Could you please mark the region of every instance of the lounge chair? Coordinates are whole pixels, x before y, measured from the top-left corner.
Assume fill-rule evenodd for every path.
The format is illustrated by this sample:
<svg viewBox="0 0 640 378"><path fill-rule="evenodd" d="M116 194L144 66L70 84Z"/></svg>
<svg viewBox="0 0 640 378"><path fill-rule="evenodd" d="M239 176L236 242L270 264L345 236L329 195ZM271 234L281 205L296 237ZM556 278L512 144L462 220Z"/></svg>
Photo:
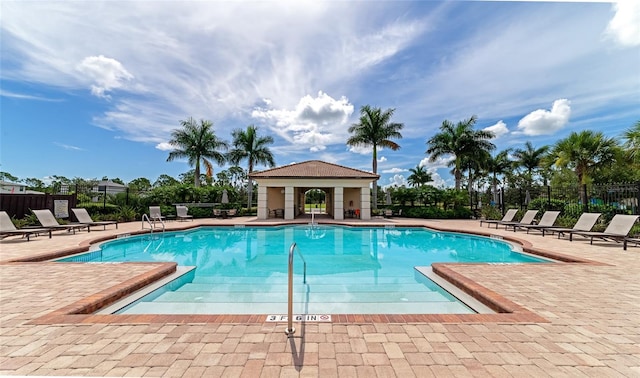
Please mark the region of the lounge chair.
<svg viewBox="0 0 640 378"><path fill-rule="evenodd" d="M542 228L542 236L545 236L545 233L557 233L559 238L566 233L569 233L577 231L590 231L593 227L602 213L583 213L579 218L577 222L574 224L573 228L553 227Z"/></svg>
<svg viewBox="0 0 640 378"><path fill-rule="evenodd" d="M560 211L545 211L540 220L537 224L517 224L506 226L507 227L513 227L514 233L518 229L526 229L528 234L530 230L537 230L539 231L545 228L552 227L560 213Z"/></svg>
<svg viewBox="0 0 640 378"><path fill-rule="evenodd" d="M640 238L625 238L623 242L623 250L625 250L626 252L629 243L635 244L636 246L640 245Z"/></svg>
<svg viewBox="0 0 640 378"><path fill-rule="evenodd" d="M390 209L385 209L384 213L384 217L386 218L390 218L393 217L393 211Z"/></svg>
<svg viewBox="0 0 640 378"><path fill-rule="evenodd" d="M176 208L176 216L177 220L184 220L191 219L193 222L193 217L192 215L188 215L188 208L185 206L177 205Z"/></svg>
<svg viewBox="0 0 640 378"><path fill-rule="evenodd" d="M43 227L44 228L52 230L64 230L72 232L75 234L75 231L86 228L89 233L91 228L85 224L76 223L64 224L64 225L59 223L53 214L49 209L43 209L39 210L31 210L36 216L38 220Z"/></svg>
<svg viewBox="0 0 640 378"><path fill-rule="evenodd" d="M505 230L511 227L525 225L531 225L534 220L538 212L538 210L527 210L527 211L523 216L520 221L516 222L517 221L509 222L500 222L496 225L496 229L499 225L503 225L505 226Z"/></svg>
<svg viewBox="0 0 640 378"><path fill-rule="evenodd" d="M72 211L78 220L79 224L85 224L89 226L103 226L103 230L106 230L106 225L110 225L114 224L117 230L118 226L118 221L93 221L93 220L85 208L71 208Z"/></svg>
<svg viewBox="0 0 640 378"><path fill-rule="evenodd" d="M159 222L163 223L166 218L166 217L162 216L160 206L149 206L149 218L151 222Z"/></svg>
<svg viewBox="0 0 640 378"><path fill-rule="evenodd" d="M596 238L604 240L610 240L618 242L624 242L636 221L640 216L638 215L630 215L616 214L607 227L604 232L584 231L576 231L569 234L571 242L574 234L590 238L590 244L593 244L593 239ZM626 244L623 243L623 249Z"/></svg>
<svg viewBox="0 0 640 378"><path fill-rule="evenodd" d="M51 239L51 229L41 228L26 228L20 229L16 228L12 221L7 212L3 211L0 211L0 239L10 236L19 235L26 238L28 242L31 235L37 235L41 233L48 233Z"/></svg>
<svg viewBox="0 0 640 378"><path fill-rule="evenodd" d="M237 209L231 209L227 210L227 215L231 217L237 215Z"/></svg>
<svg viewBox="0 0 640 378"><path fill-rule="evenodd" d="M517 213L517 209L508 209L501 220L485 220L481 219L480 221L480 225L481 227L483 223L488 223L489 225L494 224L496 225L496 230L498 226L498 225L503 222L512 222L514 218Z"/></svg>

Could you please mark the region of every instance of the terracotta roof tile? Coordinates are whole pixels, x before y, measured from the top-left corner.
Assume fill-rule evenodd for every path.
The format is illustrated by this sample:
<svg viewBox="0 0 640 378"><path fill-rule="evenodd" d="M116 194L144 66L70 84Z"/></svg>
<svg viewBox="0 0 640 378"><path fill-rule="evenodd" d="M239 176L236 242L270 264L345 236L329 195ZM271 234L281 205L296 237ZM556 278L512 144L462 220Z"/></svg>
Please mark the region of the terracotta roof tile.
<svg viewBox="0 0 640 378"><path fill-rule="evenodd" d="M379 175L370 172L359 170L317 160L306 161L266 170L254 172L250 176L253 178L361 178L378 179Z"/></svg>

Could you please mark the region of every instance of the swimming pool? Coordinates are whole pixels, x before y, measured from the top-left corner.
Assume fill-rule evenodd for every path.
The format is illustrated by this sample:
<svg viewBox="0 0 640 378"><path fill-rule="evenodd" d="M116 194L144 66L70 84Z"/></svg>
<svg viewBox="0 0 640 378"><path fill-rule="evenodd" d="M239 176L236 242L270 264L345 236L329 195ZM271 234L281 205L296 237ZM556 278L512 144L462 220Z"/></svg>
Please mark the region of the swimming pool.
<svg viewBox="0 0 640 378"><path fill-rule="evenodd" d="M438 262L531 263L549 261L516 252L511 244L495 239L470 235L434 231L422 228L376 228L329 226L287 226L283 227L204 227L186 231L128 237L102 243L97 250L59 260L63 262L96 262L171 261L183 266L196 266L194 270L122 309L118 313L137 314L267 314L282 313L287 307L287 275L289 248L294 241L307 264L306 283L303 283L303 263L296 254L294 261L294 312L310 314L365 314L470 313L474 311L414 268Z"/></svg>

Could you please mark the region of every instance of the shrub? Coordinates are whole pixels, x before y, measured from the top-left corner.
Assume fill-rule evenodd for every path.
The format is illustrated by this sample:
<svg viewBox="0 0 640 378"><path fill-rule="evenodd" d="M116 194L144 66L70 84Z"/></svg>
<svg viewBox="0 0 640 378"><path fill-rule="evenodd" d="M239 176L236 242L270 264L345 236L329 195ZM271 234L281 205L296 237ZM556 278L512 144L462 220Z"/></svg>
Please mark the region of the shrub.
<svg viewBox="0 0 640 378"><path fill-rule="evenodd" d="M471 218L472 213L470 209L463 207L458 207L451 209L446 210L436 207L412 207L408 208L403 208L403 216L415 218L434 219L467 219Z"/></svg>
<svg viewBox="0 0 640 378"><path fill-rule="evenodd" d="M484 205L481 210L481 211L480 215L486 219L500 219L504 216L503 215L499 208L489 205Z"/></svg>
<svg viewBox="0 0 640 378"><path fill-rule="evenodd" d="M138 217L138 213L135 208L130 206L125 205L119 207L117 215L117 220L120 222L126 222L135 221Z"/></svg>

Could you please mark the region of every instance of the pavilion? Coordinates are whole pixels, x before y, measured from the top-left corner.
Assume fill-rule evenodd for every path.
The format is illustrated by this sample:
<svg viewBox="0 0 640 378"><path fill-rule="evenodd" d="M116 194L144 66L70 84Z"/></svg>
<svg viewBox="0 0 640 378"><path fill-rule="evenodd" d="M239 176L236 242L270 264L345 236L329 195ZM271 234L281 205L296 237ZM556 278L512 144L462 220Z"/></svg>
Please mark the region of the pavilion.
<svg viewBox="0 0 640 378"><path fill-rule="evenodd" d="M377 174L317 160L311 160L251 173L250 177L258 184L258 206L257 215L258 219L266 219L273 216L282 217L286 220L292 220L301 215L305 214L305 193L312 189L319 189L325 192L326 213L338 221L348 216L354 216L364 220L371 220L370 184L380 178Z"/></svg>

